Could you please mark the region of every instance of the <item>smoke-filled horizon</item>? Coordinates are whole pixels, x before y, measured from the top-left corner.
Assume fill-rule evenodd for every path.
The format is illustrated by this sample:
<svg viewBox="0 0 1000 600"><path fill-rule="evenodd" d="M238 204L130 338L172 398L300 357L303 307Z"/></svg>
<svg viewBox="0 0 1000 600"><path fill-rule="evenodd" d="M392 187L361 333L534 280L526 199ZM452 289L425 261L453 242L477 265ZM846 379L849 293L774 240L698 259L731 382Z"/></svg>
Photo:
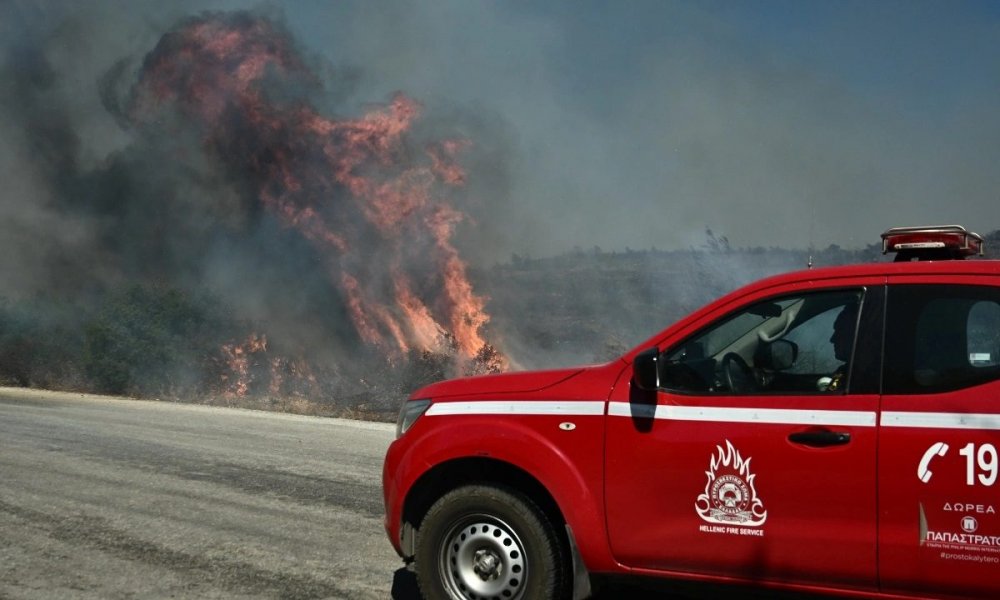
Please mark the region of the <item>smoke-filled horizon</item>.
<svg viewBox="0 0 1000 600"><path fill-rule="evenodd" d="M99 81L115 68L132 68L178 20L208 10L251 9L284 22L305 56L325 65L326 106L350 117L400 90L452 126L458 113L466 130L488 123L490 134L472 141L503 161L490 180L468 182L471 198L486 196L484 210L466 250L470 261L486 265L507 259L512 252L542 257L593 244L606 249L684 247L700 242L706 226L738 246L859 247L874 241L887 226L959 222L976 231L1000 226L991 209L1000 198L1000 119L993 107L1000 83L1000 10L991 2L839 2L833 3L647 2L483 3L187 1L163 4L111 0L87 3L10 0L1 9L7 66L36 73L32 110L63 121L74 139L61 157L33 154L24 119L5 102L2 154L5 179L24 195L49 194L35 173L54 158L71 158L81 166L99 164L129 141L129 136L103 108ZM56 226L47 214L29 214L38 227Z"/></svg>

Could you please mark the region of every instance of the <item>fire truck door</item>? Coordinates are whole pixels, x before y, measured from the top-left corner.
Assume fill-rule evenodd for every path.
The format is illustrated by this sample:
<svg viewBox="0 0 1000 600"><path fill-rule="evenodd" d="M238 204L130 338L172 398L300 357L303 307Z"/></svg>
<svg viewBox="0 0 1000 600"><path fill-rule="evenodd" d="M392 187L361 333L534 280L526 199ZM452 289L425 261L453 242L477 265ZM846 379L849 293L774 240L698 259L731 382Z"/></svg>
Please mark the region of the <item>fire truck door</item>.
<svg viewBox="0 0 1000 600"><path fill-rule="evenodd" d="M925 278L920 284L890 280L887 305L886 360L879 438L880 576L884 591L928 595L964 595L974 597L1000 597L1000 580L996 576L1000 563L1000 428L1000 277L951 278Z"/></svg>
<svg viewBox="0 0 1000 600"><path fill-rule="evenodd" d="M607 519L612 550L620 562L634 568L734 576L752 580L818 581L870 590L876 587L876 518L875 489L877 373L881 327L883 287L860 281L856 286L804 293L776 292L707 318L661 343L659 357L663 381L658 392L645 392L628 383L628 369L613 394L609 412L606 474ZM831 348L837 327L846 330L846 350Z"/></svg>

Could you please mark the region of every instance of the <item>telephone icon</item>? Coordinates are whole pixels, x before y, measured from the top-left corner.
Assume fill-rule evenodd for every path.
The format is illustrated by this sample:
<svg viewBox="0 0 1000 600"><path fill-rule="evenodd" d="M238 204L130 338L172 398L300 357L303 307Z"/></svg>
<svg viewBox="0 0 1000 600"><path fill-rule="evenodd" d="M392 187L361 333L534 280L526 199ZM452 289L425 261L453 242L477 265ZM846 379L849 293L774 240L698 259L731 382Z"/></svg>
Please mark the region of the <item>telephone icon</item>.
<svg viewBox="0 0 1000 600"><path fill-rule="evenodd" d="M941 442L936 442L929 447L925 452L918 466L917 473L919 479L924 483L928 483L933 475L933 473L929 468L932 458L945 456L949 448L948 444Z"/></svg>

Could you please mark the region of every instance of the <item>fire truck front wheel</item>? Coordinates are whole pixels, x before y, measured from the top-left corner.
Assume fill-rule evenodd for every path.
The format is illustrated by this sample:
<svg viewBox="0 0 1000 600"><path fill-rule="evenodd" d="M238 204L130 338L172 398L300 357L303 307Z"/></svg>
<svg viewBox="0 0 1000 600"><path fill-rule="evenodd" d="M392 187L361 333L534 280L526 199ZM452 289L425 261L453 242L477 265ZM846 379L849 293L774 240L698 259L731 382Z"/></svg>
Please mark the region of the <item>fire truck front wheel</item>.
<svg viewBox="0 0 1000 600"><path fill-rule="evenodd" d="M529 498L510 489L483 485L471 485L458 488L444 495L430 508L417 533L415 558L418 584L424 597L430 600L443 600L563 598L567 595L569 576L567 553L550 520Z"/></svg>

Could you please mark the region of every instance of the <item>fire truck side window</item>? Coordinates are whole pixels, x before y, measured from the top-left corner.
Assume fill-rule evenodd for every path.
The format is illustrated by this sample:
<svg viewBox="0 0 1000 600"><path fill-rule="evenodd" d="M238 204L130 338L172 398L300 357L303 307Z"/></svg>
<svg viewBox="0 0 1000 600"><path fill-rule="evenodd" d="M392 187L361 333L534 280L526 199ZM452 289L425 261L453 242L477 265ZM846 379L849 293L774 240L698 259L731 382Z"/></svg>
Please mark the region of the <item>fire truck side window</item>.
<svg viewBox="0 0 1000 600"><path fill-rule="evenodd" d="M661 366L661 385L672 391L686 393L740 395L769 394L845 393L863 293L861 289L839 289L777 298L757 303L724 318L665 353Z"/></svg>
<svg viewBox="0 0 1000 600"><path fill-rule="evenodd" d="M885 394L913 394L946 392L984 383L1000 377L1000 291L990 287L947 285L898 285L890 288L888 300L885 377Z"/></svg>

